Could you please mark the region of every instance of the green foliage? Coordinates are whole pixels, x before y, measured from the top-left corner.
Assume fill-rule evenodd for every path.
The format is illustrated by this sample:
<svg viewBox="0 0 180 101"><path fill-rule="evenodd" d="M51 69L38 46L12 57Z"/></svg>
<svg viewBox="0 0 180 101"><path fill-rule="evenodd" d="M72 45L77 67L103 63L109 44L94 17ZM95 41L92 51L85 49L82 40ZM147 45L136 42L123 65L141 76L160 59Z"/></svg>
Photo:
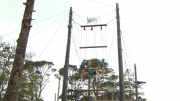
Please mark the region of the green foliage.
<svg viewBox="0 0 180 101"><path fill-rule="evenodd" d="M45 87L48 81L51 74L57 70L51 67L54 65L52 62L44 61L34 61L36 62L30 61L26 61L25 65L24 66L23 75L22 73L21 83L19 94L18 100L23 100L28 99L32 101L38 101L43 100L41 96L42 91Z"/></svg>
<svg viewBox="0 0 180 101"><path fill-rule="evenodd" d="M54 65L52 62L44 61L30 61L34 55L33 53L26 53L24 65L24 69L22 73L20 86L18 96L18 101L43 101L42 96L41 98L41 93L45 87L48 81L49 77L52 73L56 71L57 70L51 67ZM10 44L6 44L5 42L1 43L0 44L0 101L2 101L3 98L7 88L10 75L13 65L14 58L15 56L16 46L11 46Z"/></svg>
<svg viewBox="0 0 180 101"><path fill-rule="evenodd" d="M10 76L10 72L12 68L13 64L13 60L15 56L15 52L16 48L15 46L10 46L10 45L5 43L5 42L1 43L0 44L0 101L1 101L4 95L7 88L7 86Z"/></svg>
<svg viewBox="0 0 180 101"><path fill-rule="evenodd" d="M81 79L81 75L82 71L79 67L77 70L77 66L71 65L69 67L69 82L71 82L71 84L68 84L68 88L71 88L67 90L68 94L69 97L66 98L70 98L69 101L71 98L71 91L72 93L72 99L76 99L82 101L87 101L87 92L78 92L77 89L82 89L82 87L86 86L87 89L88 84L88 80L89 72L88 74L86 70L84 76L85 80L83 82ZM104 74L104 78L102 79L101 71L103 70L99 69L100 73L98 74L99 76L99 78L94 77L96 76L91 76L91 81L89 82L91 82L90 86L91 84L91 89L96 89L108 86L114 86L116 81L118 78L118 76L113 74L115 73L114 70L111 68L109 68L105 70ZM92 60L87 60L85 64L87 68L89 68L89 64L91 64L90 68L95 68L99 67L99 66L101 62L101 60L97 59L90 59ZM63 72L64 68L61 68L59 71L59 75L63 77ZM93 93L94 95L96 94L97 96L98 92L91 92L91 96ZM101 92L99 92L100 97L102 95L104 94ZM105 66L108 67L108 63L105 62ZM98 79L99 82L96 82L96 79Z"/></svg>
<svg viewBox="0 0 180 101"><path fill-rule="evenodd" d="M125 98L127 100L135 100L136 93L135 90L135 82L134 84L135 80L134 76L135 74L130 72L132 71L129 69L127 69L124 74L124 84ZM139 101L145 101L148 99L142 98L140 98ZM140 95L144 95L144 92L138 92L139 97ZM142 89L142 85L138 85L138 89ZM116 96L119 96L119 92L115 93L118 95ZM118 84L119 86L119 81Z"/></svg>
<svg viewBox="0 0 180 101"><path fill-rule="evenodd" d="M105 69L104 76L101 75L101 69L99 69L100 73L98 78L97 79L95 75L93 76L91 76L90 83L90 89L106 89L107 86L112 87L117 87L117 92L116 92L113 94L106 91L98 91L90 92L91 99L92 101L92 95L95 95L98 101L99 100L111 100L112 98L115 100L120 100L119 87L118 77L115 73L113 68L109 68L108 65L109 64L105 62L105 67L108 67L108 69ZM78 92L77 89L81 89L88 88L88 79L90 75L86 70L84 76L85 80L83 82L81 79L81 74L82 72L80 68L78 69L77 70L77 66L69 66L69 82L71 82L71 84L68 84L68 88L70 88L67 90L68 94L68 100L71 100L71 97L73 98L72 99L76 99L82 101L87 101L88 97L88 92ZM124 79L125 95L125 99L128 100L134 100L135 98L135 94L134 77L134 73L130 73L132 72L128 69L127 69L124 74ZM101 60L97 59L90 59L92 60L87 60L85 64L87 68L92 67L92 68L96 68L100 66ZM63 69L62 67L59 71L59 76L60 74L63 78ZM139 98L139 101L145 101L147 100L143 98ZM140 95L141 95L145 94L142 92L137 93ZM142 88L142 85L138 85L138 88ZM91 65L91 66L89 65L90 63ZM72 96L70 95L72 94ZM96 82L97 81L99 82ZM61 99L61 96L60 97Z"/></svg>

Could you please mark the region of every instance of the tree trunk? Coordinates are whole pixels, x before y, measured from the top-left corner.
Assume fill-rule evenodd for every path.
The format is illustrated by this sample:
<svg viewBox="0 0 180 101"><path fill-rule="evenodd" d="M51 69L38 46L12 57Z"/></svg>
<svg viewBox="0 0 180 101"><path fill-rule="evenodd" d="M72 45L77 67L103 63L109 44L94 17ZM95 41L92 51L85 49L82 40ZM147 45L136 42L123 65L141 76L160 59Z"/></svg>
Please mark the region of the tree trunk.
<svg viewBox="0 0 180 101"><path fill-rule="evenodd" d="M8 84L8 87L5 95L3 101L16 101L18 97L18 92L20 84L20 80L22 73L24 62L24 60L26 49L28 39L32 17L33 8L34 4L34 0L27 0L27 2L23 4L27 5L26 6L23 19L22 22L21 31L19 37L17 41L17 45L15 57L13 64L13 66L10 77Z"/></svg>

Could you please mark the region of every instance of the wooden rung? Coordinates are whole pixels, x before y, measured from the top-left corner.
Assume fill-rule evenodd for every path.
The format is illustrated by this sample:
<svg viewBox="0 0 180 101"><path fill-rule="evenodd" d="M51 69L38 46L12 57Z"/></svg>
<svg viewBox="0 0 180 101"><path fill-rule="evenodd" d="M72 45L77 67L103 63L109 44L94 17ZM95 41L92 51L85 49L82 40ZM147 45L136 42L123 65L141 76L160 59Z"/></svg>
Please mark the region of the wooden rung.
<svg viewBox="0 0 180 101"><path fill-rule="evenodd" d="M106 48L108 46L89 46L85 47L80 47L80 49L87 48Z"/></svg>
<svg viewBox="0 0 180 101"><path fill-rule="evenodd" d="M108 89L77 89L77 91L83 92L88 91L106 91Z"/></svg>
<svg viewBox="0 0 180 101"><path fill-rule="evenodd" d="M103 26L107 26L107 24L98 24L96 25L81 25L81 27L92 27Z"/></svg>
<svg viewBox="0 0 180 101"><path fill-rule="evenodd" d="M147 82L144 81L137 81L138 84L143 84Z"/></svg>

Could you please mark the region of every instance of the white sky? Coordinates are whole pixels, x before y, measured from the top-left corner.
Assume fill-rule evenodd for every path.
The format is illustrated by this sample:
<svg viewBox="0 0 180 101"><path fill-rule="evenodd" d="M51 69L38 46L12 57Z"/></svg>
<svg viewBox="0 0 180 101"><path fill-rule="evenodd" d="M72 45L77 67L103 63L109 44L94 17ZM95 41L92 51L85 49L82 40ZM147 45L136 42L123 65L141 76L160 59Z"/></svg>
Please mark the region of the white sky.
<svg viewBox="0 0 180 101"><path fill-rule="evenodd" d="M35 19L32 23L33 27L31 29L29 36L27 48L27 52L32 51L36 55L33 59L34 61L39 60L44 60L51 61L55 64L54 68L60 69L64 65L67 37L67 29L69 14L69 8L72 7L73 13L73 19L78 23L85 25L87 17L98 17L98 23L109 23L106 28L105 26L101 32L99 27L92 31L88 27L84 32L77 24L73 22L72 38L71 45L70 64L80 65L81 60L84 58L88 59L93 58L105 58L109 62L110 66L117 71L116 74L118 74L117 51L117 43L116 18L115 8L117 2L119 3L121 24L121 29L123 37L122 41L124 58L124 70L127 68L131 68L134 73L133 64L136 63L138 81L146 81L147 83L143 86L143 90L148 101L179 101L179 96L180 84L179 80L180 74L180 61L180 40L178 40L180 37L180 19L180 1L176 0L104 0L98 0L98 3L92 0L36 0L34 7L35 12L32 18ZM18 31L21 27L21 23L25 7L23 4L27 0L0 0L0 35L3 36L3 41L10 42L14 44L16 39L20 36ZM52 77L49 83L43 93L44 101L52 101L57 90L58 81ZM77 47L86 46L85 38L87 33L88 36L88 45L107 45L108 49L97 49L97 54L90 49L86 51L81 50ZM59 15L47 20L40 22L40 21L53 16L59 13ZM8 34L17 30L17 32L7 35ZM103 36L106 41L101 40ZM94 36L96 40L94 44ZM111 23L108 22L114 19ZM75 50L77 50L77 55Z"/></svg>

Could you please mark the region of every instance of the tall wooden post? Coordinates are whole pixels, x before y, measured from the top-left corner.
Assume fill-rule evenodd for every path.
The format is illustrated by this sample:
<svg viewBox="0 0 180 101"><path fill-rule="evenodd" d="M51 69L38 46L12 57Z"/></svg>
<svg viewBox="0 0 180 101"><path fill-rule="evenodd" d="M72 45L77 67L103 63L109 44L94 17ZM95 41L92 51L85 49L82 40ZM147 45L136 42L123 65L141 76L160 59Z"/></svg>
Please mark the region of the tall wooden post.
<svg viewBox="0 0 180 101"><path fill-rule="evenodd" d="M138 101L138 87L137 78L136 65L137 64L134 64L135 74L135 83L136 95L136 101Z"/></svg>
<svg viewBox="0 0 180 101"><path fill-rule="evenodd" d="M88 89L90 89L90 80L91 76L89 74L88 76ZM88 91L88 101L90 101L90 91Z"/></svg>
<svg viewBox="0 0 180 101"><path fill-rule="evenodd" d="M59 96L60 84L61 77L59 75L58 79L59 78L58 88L57 97L57 101L59 101Z"/></svg>
<svg viewBox="0 0 180 101"><path fill-rule="evenodd" d="M120 20L119 13L119 7L118 3L116 3L116 7L117 21L117 42L118 52L118 56L119 70L119 81L120 95L120 101L124 101L125 100L124 85L123 69L122 54L121 42L120 27L120 22L119 18Z"/></svg>
<svg viewBox="0 0 180 101"><path fill-rule="evenodd" d="M56 101L56 92L55 94L54 101Z"/></svg>
<svg viewBox="0 0 180 101"><path fill-rule="evenodd" d="M27 2L22 4L26 5L26 6L24 14L23 21L22 19L21 31L19 35L19 38L17 40L17 46L14 60L13 65L13 66L10 77L8 84L7 90L5 95L3 101L16 101L18 97L18 92L20 84L20 81L23 69L25 55L27 43L28 42L28 38L31 25L32 15L34 5L34 1L36 0L27 0Z"/></svg>
<svg viewBox="0 0 180 101"><path fill-rule="evenodd" d="M64 72L63 85L63 86L62 101L67 101L67 90L68 80L68 76L69 62L70 48L71 35L72 21L72 7L70 7L69 17L68 32L68 37L67 44L66 55L64 68Z"/></svg>

